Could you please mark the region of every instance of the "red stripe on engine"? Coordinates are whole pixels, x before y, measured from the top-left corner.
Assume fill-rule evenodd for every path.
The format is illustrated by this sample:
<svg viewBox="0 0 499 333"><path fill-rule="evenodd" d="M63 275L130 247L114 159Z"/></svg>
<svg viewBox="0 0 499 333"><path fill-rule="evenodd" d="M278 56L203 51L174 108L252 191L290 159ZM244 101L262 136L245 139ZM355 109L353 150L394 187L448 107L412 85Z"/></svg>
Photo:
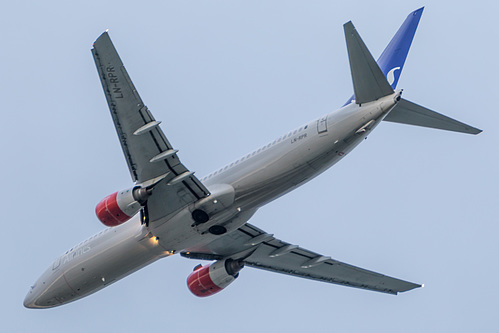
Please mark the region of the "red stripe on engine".
<svg viewBox="0 0 499 333"><path fill-rule="evenodd" d="M96 209L96 214L100 221L107 226L111 227L119 225L125 222L131 218L123 212L118 205L117 200L117 196L118 192L116 192L106 197L97 204Z"/></svg>
<svg viewBox="0 0 499 333"><path fill-rule="evenodd" d="M213 282L211 278L209 273L209 269L210 265L206 265L198 269L190 274L187 279L188 288L193 294L199 297L204 297L212 295L222 290L222 289Z"/></svg>

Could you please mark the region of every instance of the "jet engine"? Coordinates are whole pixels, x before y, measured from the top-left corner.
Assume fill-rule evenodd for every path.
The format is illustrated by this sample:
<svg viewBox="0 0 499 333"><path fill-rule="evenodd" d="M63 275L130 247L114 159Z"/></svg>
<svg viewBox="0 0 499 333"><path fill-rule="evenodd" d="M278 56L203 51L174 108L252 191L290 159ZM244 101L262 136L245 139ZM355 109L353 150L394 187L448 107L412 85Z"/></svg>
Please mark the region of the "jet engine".
<svg viewBox="0 0 499 333"><path fill-rule="evenodd" d="M199 265L195 267L193 272L187 277L187 284L190 291L195 295L199 297L206 297L217 293L226 287L236 279L239 271L244 267L244 264L240 261L229 259L224 260L220 260L208 265L203 266Z"/></svg>
<svg viewBox="0 0 499 333"><path fill-rule="evenodd" d="M146 204L147 200L152 193L152 189L137 187L116 192L106 197L97 204L96 209L96 214L99 220L105 225L109 227L117 226L127 221L136 214Z"/></svg>

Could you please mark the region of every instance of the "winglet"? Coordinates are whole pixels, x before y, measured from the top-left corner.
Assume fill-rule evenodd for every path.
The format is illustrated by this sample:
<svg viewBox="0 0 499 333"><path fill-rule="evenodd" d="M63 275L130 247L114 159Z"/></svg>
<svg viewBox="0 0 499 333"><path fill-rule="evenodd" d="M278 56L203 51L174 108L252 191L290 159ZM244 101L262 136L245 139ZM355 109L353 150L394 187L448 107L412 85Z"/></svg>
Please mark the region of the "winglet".
<svg viewBox="0 0 499 333"><path fill-rule="evenodd" d="M354 89L355 102L358 104L374 101L380 98L394 93L385 76L372 56L356 30L351 21L349 21L344 26L345 35L349 59L352 78Z"/></svg>

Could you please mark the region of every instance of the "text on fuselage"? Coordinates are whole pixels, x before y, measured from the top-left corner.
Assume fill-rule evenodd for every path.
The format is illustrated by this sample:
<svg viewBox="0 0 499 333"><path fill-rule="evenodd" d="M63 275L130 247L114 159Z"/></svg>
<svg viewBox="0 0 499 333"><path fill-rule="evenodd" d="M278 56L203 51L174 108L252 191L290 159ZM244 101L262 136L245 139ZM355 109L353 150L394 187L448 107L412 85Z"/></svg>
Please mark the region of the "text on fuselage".
<svg viewBox="0 0 499 333"><path fill-rule="evenodd" d="M83 246L76 248L68 253L63 255L54 262L52 269L53 270L57 269L61 264L63 265L66 263L70 262L76 258L86 253L91 250L90 246Z"/></svg>
<svg viewBox="0 0 499 333"><path fill-rule="evenodd" d="M291 143L294 143L307 137L307 133L304 133L299 136L295 137L291 139Z"/></svg>

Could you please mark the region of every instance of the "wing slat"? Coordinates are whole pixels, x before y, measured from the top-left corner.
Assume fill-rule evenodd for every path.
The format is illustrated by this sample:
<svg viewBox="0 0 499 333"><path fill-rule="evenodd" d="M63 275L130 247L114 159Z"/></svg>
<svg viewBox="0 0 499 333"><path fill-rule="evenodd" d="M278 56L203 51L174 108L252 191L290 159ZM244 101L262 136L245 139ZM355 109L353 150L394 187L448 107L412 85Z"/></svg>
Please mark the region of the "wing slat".
<svg viewBox="0 0 499 333"><path fill-rule="evenodd" d="M237 230L213 242L202 248L195 248L183 253L185 257L200 259L217 260L224 258L242 259L247 266L284 274L341 285L392 294L395 294L417 288L422 286L361 268L347 264L275 238L260 243L251 247L251 240L260 237L266 237L267 233L248 223Z"/></svg>
<svg viewBox="0 0 499 333"><path fill-rule="evenodd" d="M105 31L95 42L92 51L99 75L123 152L132 178L138 184L144 183L163 175L167 175L164 180L166 184L179 175L187 175L177 182L168 186L160 184L155 187L153 195L148 202L149 213L155 218L159 218L177 210L192 202L209 195L209 191L180 161L176 153L170 154L165 152L175 151L151 113L140 97L107 33Z"/></svg>

